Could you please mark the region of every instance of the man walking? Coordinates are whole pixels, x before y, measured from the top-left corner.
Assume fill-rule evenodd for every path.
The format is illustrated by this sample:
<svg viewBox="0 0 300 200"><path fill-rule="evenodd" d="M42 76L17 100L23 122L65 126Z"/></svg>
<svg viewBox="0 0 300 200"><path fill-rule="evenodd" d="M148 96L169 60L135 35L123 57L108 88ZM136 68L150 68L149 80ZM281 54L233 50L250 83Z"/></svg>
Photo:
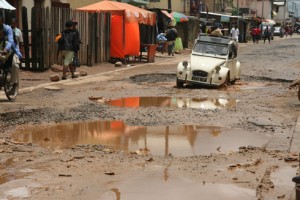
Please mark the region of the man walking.
<svg viewBox="0 0 300 200"><path fill-rule="evenodd" d="M62 80L64 80L67 78L66 74L69 68L73 79L77 77L74 74L74 67L72 64L75 53L78 52L79 48L79 36L76 32L76 30L72 27L74 26L73 21L69 20L71 21L67 21L65 24L66 29L62 32L62 36L61 37L58 41L62 48L63 58L63 71Z"/></svg>
<svg viewBox="0 0 300 200"><path fill-rule="evenodd" d="M238 30L237 25L236 25L231 29L230 34L233 40L236 42L238 48L238 42L239 32L239 28Z"/></svg>
<svg viewBox="0 0 300 200"><path fill-rule="evenodd" d="M178 35L177 31L173 25L172 26L172 22L170 22L168 26L168 28L166 32L166 36L168 44L168 55L170 55L174 56L174 53L175 41Z"/></svg>
<svg viewBox="0 0 300 200"><path fill-rule="evenodd" d="M232 38L237 42L238 42L239 32L239 28L238 30L237 25L234 25L236 26L232 28L230 33Z"/></svg>
<svg viewBox="0 0 300 200"><path fill-rule="evenodd" d="M266 26L265 30L264 31L264 45L266 40L267 38L268 40L270 45L270 30L269 26Z"/></svg>

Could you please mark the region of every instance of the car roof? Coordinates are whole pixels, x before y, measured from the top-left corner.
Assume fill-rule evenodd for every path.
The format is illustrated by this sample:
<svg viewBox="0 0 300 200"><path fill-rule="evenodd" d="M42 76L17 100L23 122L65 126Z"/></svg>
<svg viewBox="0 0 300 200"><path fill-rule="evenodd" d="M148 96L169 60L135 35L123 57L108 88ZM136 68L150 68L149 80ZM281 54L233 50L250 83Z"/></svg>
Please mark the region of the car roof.
<svg viewBox="0 0 300 200"><path fill-rule="evenodd" d="M232 38L224 36L216 36L204 35L200 35L197 39L196 41L199 42L207 42L214 43L229 44L232 40Z"/></svg>

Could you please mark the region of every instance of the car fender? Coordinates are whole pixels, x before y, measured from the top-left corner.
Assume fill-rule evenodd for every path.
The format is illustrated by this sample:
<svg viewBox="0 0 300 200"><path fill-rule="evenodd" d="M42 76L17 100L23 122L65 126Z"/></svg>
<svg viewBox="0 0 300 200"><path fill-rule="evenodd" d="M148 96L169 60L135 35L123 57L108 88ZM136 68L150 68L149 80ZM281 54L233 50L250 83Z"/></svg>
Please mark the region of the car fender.
<svg viewBox="0 0 300 200"><path fill-rule="evenodd" d="M189 74L191 69L190 64L189 62L187 66L188 67L183 66L183 62L180 62L177 66L177 78L181 80L186 80L187 74Z"/></svg>
<svg viewBox="0 0 300 200"><path fill-rule="evenodd" d="M236 73L236 78L240 78L241 70L241 64L238 60L237 62L236 65L236 69L237 75Z"/></svg>
<svg viewBox="0 0 300 200"><path fill-rule="evenodd" d="M220 85L225 83L227 76L228 72L229 74L229 69L225 67L221 67L220 71L218 72L214 72L212 75L211 84L213 84ZM221 80L219 79L221 76Z"/></svg>

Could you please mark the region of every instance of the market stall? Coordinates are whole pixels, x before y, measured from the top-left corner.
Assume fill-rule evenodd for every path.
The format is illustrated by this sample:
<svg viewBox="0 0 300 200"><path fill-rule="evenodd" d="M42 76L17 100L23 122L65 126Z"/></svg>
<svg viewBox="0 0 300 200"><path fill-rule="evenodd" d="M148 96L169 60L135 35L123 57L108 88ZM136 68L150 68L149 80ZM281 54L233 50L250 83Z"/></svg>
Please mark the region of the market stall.
<svg viewBox="0 0 300 200"><path fill-rule="evenodd" d="M111 26L110 37L111 43L110 54L112 58L124 58L129 55L132 56L139 56L140 52L140 35L139 24L144 24L152 26L155 26L156 22L156 13L130 5L126 3L117 2L109 1L102 1L97 3L93 4L77 9L78 10L90 12L110 12L112 15L111 22Z"/></svg>

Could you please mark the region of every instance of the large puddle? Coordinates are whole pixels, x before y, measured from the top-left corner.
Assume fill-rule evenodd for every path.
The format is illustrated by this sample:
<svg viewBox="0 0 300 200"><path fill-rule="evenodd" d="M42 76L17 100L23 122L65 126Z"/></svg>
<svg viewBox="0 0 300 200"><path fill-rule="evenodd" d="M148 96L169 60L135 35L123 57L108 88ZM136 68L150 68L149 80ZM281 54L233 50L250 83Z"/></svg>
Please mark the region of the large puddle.
<svg viewBox="0 0 300 200"><path fill-rule="evenodd" d="M214 153L226 153L230 151L237 151L239 147L251 145L254 146L262 146L268 142L269 137L261 133L253 133L247 132L237 129L232 129L220 127L208 126L183 125L175 126L129 126L120 121L94 121L92 122L66 123L49 125L36 127L37 126L26 126L18 128L12 135L14 141L35 143L44 147L57 148L67 148L82 144L91 144L89 145L99 144L112 146L130 152L142 149L153 155L170 155L185 156L200 155Z"/></svg>
<svg viewBox="0 0 300 200"><path fill-rule="evenodd" d="M230 200L255 200L255 190L242 188L234 185L228 184L207 183L204 181L195 181L179 175L167 169L161 169L152 171L146 171L142 174L137 173L129 178L118 181L110 182L106 187L110 188L99 198L102 200L126 200L141 199L145 200L162 199L182 200L186 199L191 200L197 200L201 199L210 200L219 200L223 199Z"/></svg>
<svg viewBox="0 0 300 200"><path fill-rule="evenodd" d="M95 97L96 98L89 98L98 102L107 104L113 106L132 108L145 107L159 107L180 108L184 108L207 109L217 109L232 108L236 106L237 100L233 98L197 98L175 97L132 97L122 98L118 99L106 100L100 97L99 98Z"/></svg>

